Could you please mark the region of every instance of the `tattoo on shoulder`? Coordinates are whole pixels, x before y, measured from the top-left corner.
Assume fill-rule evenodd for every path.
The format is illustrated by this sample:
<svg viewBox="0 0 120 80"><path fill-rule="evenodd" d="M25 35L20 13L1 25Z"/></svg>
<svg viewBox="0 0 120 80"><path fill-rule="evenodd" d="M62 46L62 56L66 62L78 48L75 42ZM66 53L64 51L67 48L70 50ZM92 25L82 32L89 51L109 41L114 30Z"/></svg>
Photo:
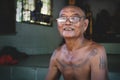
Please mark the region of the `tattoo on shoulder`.
<svg viewBox="0 0 120 80"><path fill-rule="evenodd" d="M88 55L85 60L80 64L78 66L82 66L85 65L89 61L90 58L96 55L97 53L96 49L93 49ZM77 67L77 66L76 67Z"/></svg>
<svg viewBox="0 0 120 80"><path fill-rule="evenodd" d="M91 51L90 52L84 60L83 62L77 65L72 65L75 67L81 67L87 63L91 57L95 56L97 54L97 50L95 49L94 49Z"/></svg>
<svg viewBox="0 0 120 80"><path fill-rule="evenodd" d="M91 57L96 55L97 54L97 50L95 49L94 49L89 53L88 57Z"/></svg>
<svg viewBox="0 0 120 80"><path fill-rule="evenodd" d="M105 69L106 67L106 61L104 57L105 56L100 56L100 57L99 61L100 59L99 68L101 69Z"/></svg>

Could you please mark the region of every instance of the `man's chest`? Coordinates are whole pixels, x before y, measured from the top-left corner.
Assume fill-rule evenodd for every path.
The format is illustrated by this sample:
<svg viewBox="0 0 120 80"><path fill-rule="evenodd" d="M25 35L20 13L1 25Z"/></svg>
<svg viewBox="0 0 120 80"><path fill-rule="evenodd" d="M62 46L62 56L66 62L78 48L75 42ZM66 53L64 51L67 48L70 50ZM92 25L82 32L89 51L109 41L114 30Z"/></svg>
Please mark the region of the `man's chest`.
<svg viewBox="0 0 120 80"><path fill-rule="evenodd" d="M86 50L79 50L77 51L73 52L75 53L68 53L68 51L65 51L61 52L61 53L58 58L57 61L58 65L63 68L65 69L66 68L76 68L74 69L79 68L80 68L90 65L90 59L96 55L95 51L93 50L88 50L90 51Z"/></svg>
<svg viewBox="0 0 120 80"><path fill-rule="evenodd" d="M90 65L88 60L87 59L79 58L74 58L70 59L71 57L67 59L63 58L59 60L60 59L57 60L58 64L59 65L57 65L59 69L62 74L63 75L65 75L63 76L67 78L67 80L80 80L78 79L82 80L82 78L84 78L88 77L88 76L90 72ZM85 80L87 80L86 78Z"/></svg>
<svg viewBox="0 0 120 80"><path fill-rule="evenodd" d="M57 59L58 65L63 68L65 69L66 68L80 68L88 64L89 64L89 58L85 57L75 56L68 55L64 56L63 58L63 56Z"/></svg>

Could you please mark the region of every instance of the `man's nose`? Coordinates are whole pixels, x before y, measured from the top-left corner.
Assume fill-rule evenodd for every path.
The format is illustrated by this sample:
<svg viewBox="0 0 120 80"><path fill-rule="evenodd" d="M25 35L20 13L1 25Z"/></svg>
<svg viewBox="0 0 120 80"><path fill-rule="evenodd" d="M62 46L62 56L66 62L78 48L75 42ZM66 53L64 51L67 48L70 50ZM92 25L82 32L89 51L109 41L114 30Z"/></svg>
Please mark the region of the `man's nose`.
<svg viewBox="0 0 120 80"><path fill-rule="evenodd" d="M65 23L66 24L71 24L72 23L68 17Z"/></svg>

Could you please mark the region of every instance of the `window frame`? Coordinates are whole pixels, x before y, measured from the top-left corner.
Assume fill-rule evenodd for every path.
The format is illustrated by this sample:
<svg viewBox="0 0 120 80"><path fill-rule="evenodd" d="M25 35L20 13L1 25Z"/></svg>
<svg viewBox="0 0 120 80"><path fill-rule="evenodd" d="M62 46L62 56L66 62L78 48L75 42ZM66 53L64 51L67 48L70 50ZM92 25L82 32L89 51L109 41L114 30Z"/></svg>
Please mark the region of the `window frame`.
<svg viewBox="0 0 120 80"><path fill-rule="evenodd" d="M38 12L37 9L39 8L35 7L35 0L17 0L16 5L16 22L25 23L39 25L48 26L52 26L52 0L48 0L50 1L46 0L41 0L42 2L42 7L40 11L42 12ZM50 3L46 3L42 1L48 1ZM45 5L47 4L51 4L47 7ZM45 11L44 10L46 11L46 13L41 11ZM25 3L25 1L27 2L29 3ZM33 3L31 2L29 1L33 1ZM36 10L34 9L37 8ZM46 8L46 9L42 9L45 8ZM25 9L26 7L26 11ZM47 9L47 11L45 10ZM35 15L32 15L33 14Z"/></svg>

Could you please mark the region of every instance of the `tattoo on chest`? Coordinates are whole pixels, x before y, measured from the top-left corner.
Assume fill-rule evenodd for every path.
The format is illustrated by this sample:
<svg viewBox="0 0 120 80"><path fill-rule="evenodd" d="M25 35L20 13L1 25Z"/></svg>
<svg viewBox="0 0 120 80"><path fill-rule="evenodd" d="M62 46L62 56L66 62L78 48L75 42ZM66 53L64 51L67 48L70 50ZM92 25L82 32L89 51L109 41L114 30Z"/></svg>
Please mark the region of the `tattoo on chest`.
<svg viewBox="0 0 120 80"><path fill-rule="evenodd" d="M69 67L75 68L79 68L83 66L88 62L91 57L94 57L97 53L96 49L94 49L90 52L89 53L84 59L78 59L77 62L79 63L75 64L77 63L66 63L66 61L64 59L60 60L57 59L57 62L60 64L63 69Z"/></svg>

